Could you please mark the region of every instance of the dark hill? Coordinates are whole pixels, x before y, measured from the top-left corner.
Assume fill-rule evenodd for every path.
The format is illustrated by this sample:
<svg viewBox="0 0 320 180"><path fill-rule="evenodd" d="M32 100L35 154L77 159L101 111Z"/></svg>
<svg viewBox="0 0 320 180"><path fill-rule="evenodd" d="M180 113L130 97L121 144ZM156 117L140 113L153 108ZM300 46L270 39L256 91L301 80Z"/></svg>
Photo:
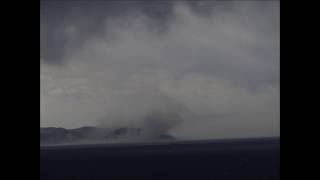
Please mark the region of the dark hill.
<svg viewBox="0 0 320 180"><path fill-rule="evenodd" d="M58 128L52 127L45 128L40 128L40 144L43 145L68 144L76 144L97 143L120 142L125 142L154 141L171 140L175 138L168 134L156 134L158 135L151 134L147 131L141 128L122 127L118 128L106 128L88 127L84 127L73 129Z"/></svg>

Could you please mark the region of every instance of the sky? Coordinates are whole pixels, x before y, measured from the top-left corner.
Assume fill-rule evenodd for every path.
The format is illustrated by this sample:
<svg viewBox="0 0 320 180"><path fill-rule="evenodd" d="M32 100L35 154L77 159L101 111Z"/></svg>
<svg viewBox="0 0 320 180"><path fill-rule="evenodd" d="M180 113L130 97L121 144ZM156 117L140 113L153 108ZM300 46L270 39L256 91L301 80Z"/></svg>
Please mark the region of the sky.
<svg viewBox="0 0 320 180"><path fill-rule="evenodd" d="M207 139L280 136L280 18L279 1L153 1L41 1L40 35L41 47L40 58L41 70L40 75L41 91L40 95L41 127L54 127L75 128L85 126L115 127L120 126L136 126L152 112L179 113L179 122L163 119L163 124L173 136L190 139Z"/></svg>

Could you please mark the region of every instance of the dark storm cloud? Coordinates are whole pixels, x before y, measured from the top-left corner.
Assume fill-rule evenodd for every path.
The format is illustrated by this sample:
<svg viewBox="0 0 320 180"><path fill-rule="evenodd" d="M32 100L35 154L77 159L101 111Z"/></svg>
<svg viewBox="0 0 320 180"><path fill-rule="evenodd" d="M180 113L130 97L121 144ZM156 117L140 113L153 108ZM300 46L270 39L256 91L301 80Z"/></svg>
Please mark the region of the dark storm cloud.
<svg viewBox="0 0 320 180"><path fill-rule="evenodd" d="M172 2L168 1L161 2L151 1L111 1L107 2L101 1L95 1L91 2L87 1L43 1L41 4L41 53L42 59L50 63L61 63L66 55L68 51L73 51L74 49L79 48L84 41L89 38L103 36L108 29L109 28L104 26L107 21L113 18L126 17L137 13L141 13L152 19L153 25L157 30L161 31L168 25L168 20L172 14ZM68 32L68 27L73 28L77 31L71 38Z"/></svg>
<svg viewBox="0 0 320 180"><path fill-rule="evenodd" d="M42 60L46 61L49 63L61 63L69 50L70 51L79 48L84 41L89 38L103 36L108 31L108 27L105 27L105 23L112 18L127 17L139 13L146 16L152 20L150 25L157 31L161 32L165 31L170 22L173 15L173 10L175 3L172 1L41 1L41 54ZM226 11L231 8L230 3L226 3L199 1L184 1L195 13L204 17L213 12L215 6ZM71 37L68 33L68 27L76 29L76 34Z"/></svg>
<svg viewBox="0 0 320 180"><path fill-rule="evenodd" d="M115 18L125 20L120 22L120 26L124 28L129 28L130 18L134 19L137 14L141 14L149 19L146 23L148 29L161 33L166 33L167 29L174 21L173 9L176 3L169 1L125 1L121 2L113 1L108 2L98 1L89 2L87 1L44 1L41 5L41 60L53 64L63 64L73 53L82 48L84 43L88 40L94 38L102 38L111 40L114 35L108 22L114 20ZM256 16L259 10L266 17L277 16L277 8L270 8L270 3L260 3L254 1L250 3L241 3L234 1L224 3L213 1L214 2L202 1L186 1L186 5L197 15L203 17L211 17L221 19L221 14L224 14L222 18L228 18L228 14L242 16L237 23L242 23L244 26L252 24L257 27L249 27L255 31L267 32L261 35L276 36L278 32L271 28L275 28L279 26L277 21L270 21L268 18L261 17L253 18L250 16ZM259 69L257 70L260 77L253 77L244 70L236 66L234 70L225 70L223 63L212 62L212 55L207 53L205 48L200 57L196 57L198 62L189 68L180 71L195 72L225 74L227 77L229 72L239 71L242 76L237 76L241 82L246 81L247 84L253 86L261 81L274 84L278 83L278 74L274 73L270 76ZM278 52L274 52L273 48L255 46L251 51L256 54L257 58L272 59L278 59ZM220 59L230 58L223 54L218 54L213 58ZM245 8L250 11L241 12L241 8ZM236 53L224 52L235 56ZM238 44L244 48L249 48L244 45ZM195 50L192 46L190 51ZM230 26L231 31L234 27ZM276 20L276 18L269 19Z"/></svg>

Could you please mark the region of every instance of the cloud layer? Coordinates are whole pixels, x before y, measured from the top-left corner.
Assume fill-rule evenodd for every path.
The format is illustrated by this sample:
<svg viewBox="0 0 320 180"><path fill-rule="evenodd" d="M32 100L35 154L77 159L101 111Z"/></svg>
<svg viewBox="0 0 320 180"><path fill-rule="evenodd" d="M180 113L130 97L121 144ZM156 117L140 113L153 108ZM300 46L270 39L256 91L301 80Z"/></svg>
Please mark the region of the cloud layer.
<svg viewBox="0 0 320 180"><path fill-rule="evenodd" d="M83 4L46 3L42 3L41 39L41 126L58 126L72 128L88 125L113 126L135 123L155 110L178 110L184 122L170 131L173 135L185 138L216 138L270 136L279 136L279 5L278 1L259 2L251 1L209 2L205 1L196 3L184 3L180 2L170 3L133 3L125 9L123 5L115 3L91 4L86 10ZM160 5L156 12L151 10Z"/></svg>

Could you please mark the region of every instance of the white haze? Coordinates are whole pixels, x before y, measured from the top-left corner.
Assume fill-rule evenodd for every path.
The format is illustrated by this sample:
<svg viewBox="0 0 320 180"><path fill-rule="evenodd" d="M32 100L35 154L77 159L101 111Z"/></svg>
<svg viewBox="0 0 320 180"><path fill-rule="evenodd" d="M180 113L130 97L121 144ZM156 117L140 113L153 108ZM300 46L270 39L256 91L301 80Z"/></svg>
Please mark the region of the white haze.
<svg viewBox="0 0 320 180"><path fill-rule="evenodd" d="M103 36L89 36L78 49L66 54L63 65L53 65L41 60L41 127L49 126L71 128L75 128L83 126L102 126L107 127L134 124L153 111L165 108L174 109L176 104L188 110L182 112L182 120L178 125L171 129L169 133L177 137L192 139L256 137L269 136L279 136L280 109L279 94L279 2L273 1L261 5L257 2L241 2L234 2L233 10L227 11L218 8L210 14L203 16L195 13L182 3L177 3L174 7L174 15L167 30L162 33L157 32L152 26L150 18L138 13L131 16L115 18L106 22L105 26L109 28L107 33ZM71 39L78 30L71 25L64 29Z"/></svg>

